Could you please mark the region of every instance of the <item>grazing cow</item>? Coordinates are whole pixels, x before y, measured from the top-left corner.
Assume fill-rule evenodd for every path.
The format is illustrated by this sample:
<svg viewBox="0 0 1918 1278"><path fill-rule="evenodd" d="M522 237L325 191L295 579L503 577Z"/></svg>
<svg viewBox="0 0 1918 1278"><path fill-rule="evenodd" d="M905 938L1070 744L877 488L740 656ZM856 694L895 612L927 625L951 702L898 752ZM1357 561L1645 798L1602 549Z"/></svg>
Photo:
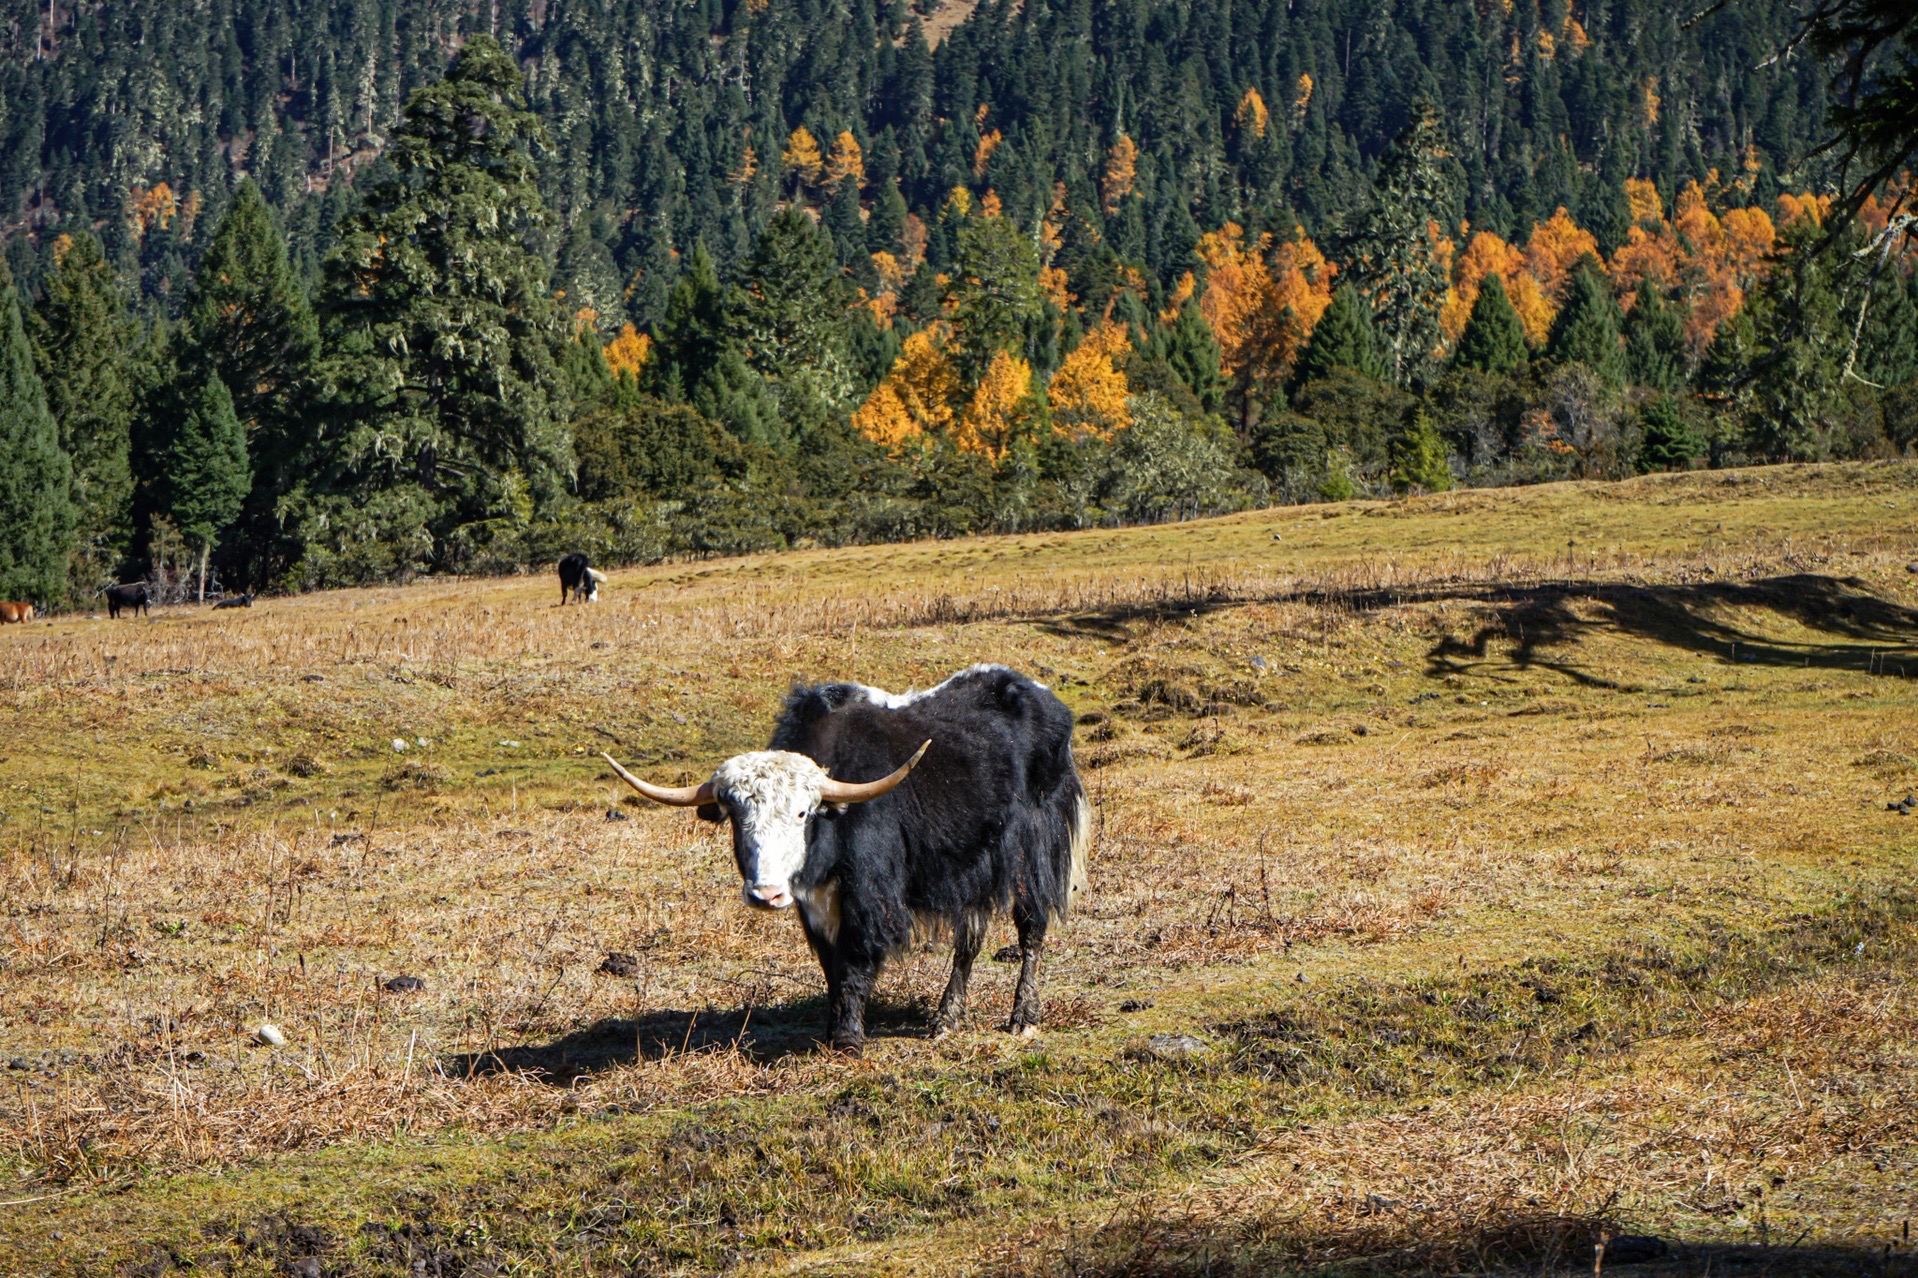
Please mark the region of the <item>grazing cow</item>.
<svg viewBox="0 0 1918 1278"><path fill-rule="evenodd" d="M591 568L587 557L582 553L575 552L566 556L559 561L557 566L562 588L562 607L571 598L576 602L587 603L596 602L599 584L605 580L603 574Z"/></svg>
<svg viewBox="0 0 1918 1278"><path fill-rule="evenodd" d="M918 926L953 934L952 971L934 1022L935 1037L948 1032L963 1019L970 971L995 912L1010 910L1023 960L1008 1030L1034 1034L1040 1021L1040 962L1048 925L1066 915L1073 892L1082 887L1091 812L1072 758L1070 712L1046 687L1002 666L980 664L927 691L898 696L850 682L794 687L766 750L728 758L703 784L678 789L650 786L603 756L636 791L658 803L698 807L706 820L729 820L747 904L776 911L797 904L802 928L824 969L828 987L831 1044L856 1055L862 1049L864 1004L883 962L908 946ZM881 778L854 784L834 778Z"/></svg>
<svg viewBox="0 0 1918 1278"><path fill-rule="evenodd" d="M117 619L123 609L130 609L136 616L144 610L150 617L150 602L146 582L110 585L104 591L110 618Z"/></svg>
<svg viewBox="0 0 1918 1278"><path fill-rule="evenodd" d="M253 598L250 593L243 593L240 595L231 597L218 601L213 605L215 609L250 608L253 602Z"/></svg>
<svg viewBox="0 0 1918 1278"><path fill-rule="evenodd" d="M0 602L0 624L23 624L34 620L36 613L34 606L26 602Z"/></svg>

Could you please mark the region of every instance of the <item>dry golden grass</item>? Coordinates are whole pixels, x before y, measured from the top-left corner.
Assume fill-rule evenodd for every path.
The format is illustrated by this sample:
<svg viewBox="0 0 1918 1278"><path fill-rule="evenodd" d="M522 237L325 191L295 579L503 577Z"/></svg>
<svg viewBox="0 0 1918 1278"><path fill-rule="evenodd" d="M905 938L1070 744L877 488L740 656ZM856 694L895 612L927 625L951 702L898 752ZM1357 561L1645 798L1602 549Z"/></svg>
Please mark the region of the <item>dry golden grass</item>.
<svg viewBox="0 0 1918 1278"><path fill-rule="evenodd" d="M1917 784L1918 466L1874 465L1708 475L1268 512L1182 527L819 552L619 572L597 607L557 609L546 578L453 582L266 601L247 614L184 609L132 624L69 618L0 635L0 1064L0 1194L0 1273L225 1271L368 1272L1235 1272L1327 1264L1398 1270L1587 1265L1600 1231L1647 1233L1690 1246L1771 1245L1773 1273L1898 1259L1918 1173L1910 1112L1917 820L1885 809ZM789 921L745 912L722 837L686 816L626 805L593 754L603 747L673 780L762 741L790 679L827 676L920 687L978 659L1006 660L1050 682L1080 715L1079 753L1100 814L1091 896L1051 951L1046 1034L1036 1049L1001 1036L1011 970L982 962L971 1031L934 1044L922 1032L946 959L930 946L888 971L865 1062L817 1052L823 982ZM1153 1061L1150 1034L1191 1033L1210 1049L1189 1061Z"/></svg>

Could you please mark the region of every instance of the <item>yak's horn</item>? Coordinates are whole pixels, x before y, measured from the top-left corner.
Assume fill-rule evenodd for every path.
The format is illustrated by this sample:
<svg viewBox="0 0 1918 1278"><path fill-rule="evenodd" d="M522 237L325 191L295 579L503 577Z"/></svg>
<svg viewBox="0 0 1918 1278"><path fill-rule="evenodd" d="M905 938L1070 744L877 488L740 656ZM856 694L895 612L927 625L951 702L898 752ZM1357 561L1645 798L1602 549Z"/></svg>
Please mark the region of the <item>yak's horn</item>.
<svg viewBox="0 0 1918 1278"><path fill-rule="evenodd" d="M923 756L932 743L928 739L913 756L892 773L878 780L861 784L848 783L827 779L821 787L821 800L838 803L860 803L880 797L901 783Z"/></svg>
<svg viewBox="0 0 1918 1278"><path fill-rule="evenodd" d="M714 801L715 791L711 779L696 786L672 788L655 786L632 775L608 754L602 752L601 756L609 763L619 777L641 795L660 804L683 807L703 805Z"/></svg>

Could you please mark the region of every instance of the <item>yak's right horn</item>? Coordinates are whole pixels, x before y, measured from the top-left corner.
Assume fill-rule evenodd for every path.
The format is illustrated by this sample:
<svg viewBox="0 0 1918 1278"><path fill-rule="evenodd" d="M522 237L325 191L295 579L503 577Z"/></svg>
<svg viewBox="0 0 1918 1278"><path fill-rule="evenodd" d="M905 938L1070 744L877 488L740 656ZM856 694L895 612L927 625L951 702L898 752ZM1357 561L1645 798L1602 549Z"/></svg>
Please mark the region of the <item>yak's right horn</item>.
<svg viewBox="0 0 1918 1278"><path fill-rule="evenodd" d="M608 754L602 752L601 757L605 759L619 777L641 795L655 802L665 805L683 807L704 805L715 801L715 787L710 779L696 786L671 788L655 786L636 777L625 769Z"/></svg>

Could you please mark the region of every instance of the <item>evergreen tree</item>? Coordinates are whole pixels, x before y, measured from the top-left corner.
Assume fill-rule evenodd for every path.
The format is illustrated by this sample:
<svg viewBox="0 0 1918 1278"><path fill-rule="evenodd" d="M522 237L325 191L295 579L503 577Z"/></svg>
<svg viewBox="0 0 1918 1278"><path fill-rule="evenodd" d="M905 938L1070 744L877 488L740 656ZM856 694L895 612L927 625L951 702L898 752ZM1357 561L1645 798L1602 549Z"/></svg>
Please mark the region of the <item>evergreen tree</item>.
<svg viewBox="0 0 1918 1278"><path fill-rule="evenodd" d="M1688 469L1696 458L1703 456L1706 450L1706 441L1687 419L1676 398L1668 394L1661 394L1645 403L1641 411L1642 440L1639 457L1639 469L1646 472Z"/></svg>
<svg viewBox="0 0 1918 1278"><path fill-rule="evenodd" d="M1781 238L1786 256L1748 300L1756 355L1735 400L1742 417L1744 442L1753 455L1770 460L1823 460L1830 456L1850 331L1834 277L1837 266L1831 255L1816 251L1821 233L1817 227L1801 224Z"/></svg>
<svg viewBox="0 0 1918 1278"><path fill-rule="evenodd" d="M729 330L749 366L774 385L789 422L817 424L828 415L851 411L858 391L847 323L857 299L837 260L832 241L800 208L787 208L770 220L742 277L730 305Z"/></svg>
<svg viewBox="0 0 1918 1278"><path fill-rule="evenodd" d="M476 36L462 47L442 81L413 93L387 155L389 174L369 185L362 210L347 220L327 264L326 309L338 352L325 372L341 427L336 455L347 488L410 486L420 494L392 504L410 520L430 512L431 531L442 538L458 523L511 513L526 496L536 503L560 497L572 468L558 346L567 336L541 263L528 242L550 225L530 150L543 131L520 104L521 70L490 37ZM393 527L384 535L411 542L420 529Z"/></svg>
<svg viewBox="0 0 1918 1278"><path fill-rule="evenodd" d="M1034 244L1006 217L966 216L958 231L954 267L948 291L961 375L972 385L982 376L994 353L1004 351L1017 355L1027 355L1025 339L1033 319L1042 312L1043 300L1038 283L1039 262Z"/></svg>
<svg viewBox="0 0 1918 1278"><path fill-rule="evenodd" d="M211 551L222 533L238 518L252 481L244 429L238 417L232 397L217 376L208 376L200 388L189 396L166 455L169 516L189 543L199 549L198 596L204 601Z"/></svg>
<svg viewBox="0 0 1918 1278"><path fill-rule="evenodd" d="M1681 389L1686 379L1686 343L1683 315L1665 300L1662 291L1653 280L1647 280L1640 289L1636 303L1625 324L1625 369L1630 382L1669 394Z"/></svg>
<svg viewBox="0 0 1918 1278"><path fill-rule="evenodd" d="M106 263L98 239L84 230L73 237L47 278L43 300L27 321L49 406L58 426L60 443L72 462L72 503L79 560L75 565L75 587L89 588L113 573L130 548L132 484L130 433L134 410L134 385L130 361L136 330L111 267Z"/></svg>
<svg viewBox="0 0 1918 1278"><path fill-rule="evenodd" d="M1528 354L1522 324L1506 293L1500 276L1492 273L1482 284L1454 357L1454 366L1497 375L1511 375L1524 369Z"/></svg>
<svg viewBox="0 0 1918 1278"><path fill-rule="evenodd" d="M1343 368L1380 381L1386 375L1369 309L1362 297L1350 286L1337 289L1301 352L1293 378L1294 387L1331 376L1335 369Z"/></svg>
<svg viewBox="0 0 1918 1278"><path fill-rule="evenodd" d="M58 431L37 372L10 273L0 265L0 598L50 605L66 594L72 537L71 463L60 446Z"/></svg>
<svg viewBox="0 0 1918 1278"><path fill-rule="evenodd" d="M1189 304L1182 307L1170 325L1165 327L1158 340L1159 353L1205 412L1216 413L1223 410L1226 384L1221 368L1221 351L1215 335L1196 304Z"/></svg>
<svg viewBox="0 0 1918 1278"><path fill-rule="evenodd" d="M276 221L253 182L241 182L197 271L185 314L189 378L212 376L228 388L248 443L249 473L259 481L239 519L245 534L234 539L230 566L243 586L254 590L286 570L299 549L285 535L276 507L309 463L311 371L318 340L315 317Z"/></svg>
<svg viewBox="0 0 1918 1278"><path fill-rule="evenodd" d="M1414 490L1429 492L1443 491L1452 487L1452 476L1447 449L1424 405L1420 404L1404 419L1400 428L1390 439L1390 481L1395 491L1402 494Z"/></svg>
<svg viewBox="0 0 1918 1278"><path fill-rule="evenodd" d="M1374 205L1363 218L1363 230L1349 240L1350 267L1369 304L1390 379L1403 386L1422 382L1440 343L1439 315L1448 281L1429 227L1452 225L1450 186L1442 161L1446 150L1438 112L1427 100L1414 103L1411 121L1397 137L1382 160Z"/></svg>
<svg viewBox="0 0 1918 1278"><path fill-rule="evenodd" d="M671 400L685 400L692 396L718 364L727 342L725 298L712 257L703 240L695 242L686 266L674 286L656 333L656 350L652 377L658 391Z"/></svg>
<svg viewBox="0 0 1918 1278"><path fill-rule="evenodd" d="M1547 347L1548 357L1557 363L1580 363L1592 368L1609 387L1622 385L1625 378L1625 359L1620 340L1618 307L1597 265L1587 258L1576 267L1566 299L1554 322Z"/></svg>

